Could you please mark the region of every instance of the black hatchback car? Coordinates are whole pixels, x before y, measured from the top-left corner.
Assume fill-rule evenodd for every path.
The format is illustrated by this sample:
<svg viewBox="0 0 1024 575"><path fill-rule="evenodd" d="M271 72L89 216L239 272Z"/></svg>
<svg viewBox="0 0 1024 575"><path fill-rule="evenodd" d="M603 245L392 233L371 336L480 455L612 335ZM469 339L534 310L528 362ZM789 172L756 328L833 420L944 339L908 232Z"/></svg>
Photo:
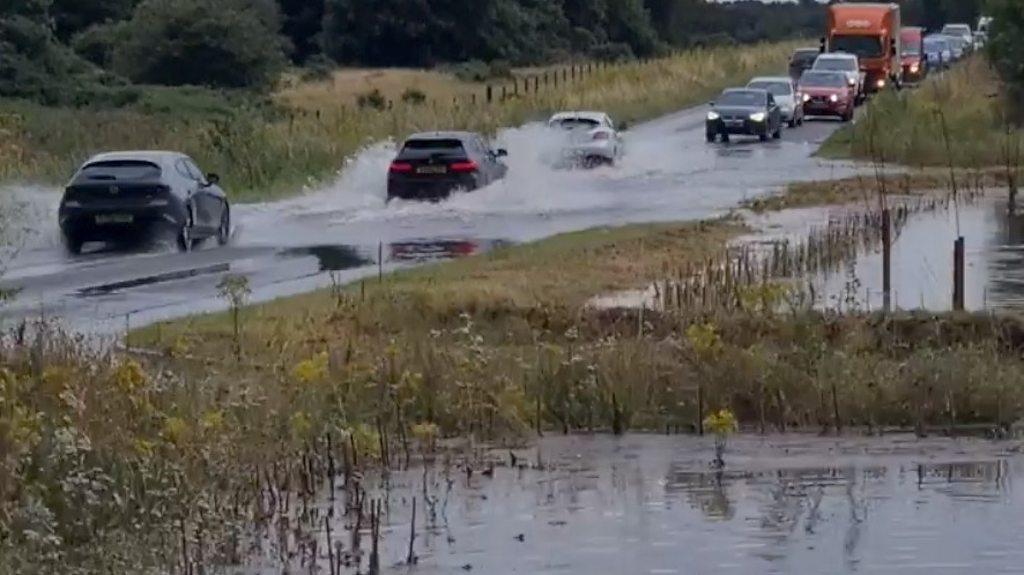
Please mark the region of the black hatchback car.
<svg viewBox="0 0 1024 575"><path fill-rule="evenodd" d="M229 241L231 232L231 215L229 201L218 184L219 178L214 174L205 175L190 157L176 152L134 151L106 153L92 157L78 170L66 188L59 209L59 223L66 249L73 254L79 253L87 241L135 241L160 232L171 232L181 250L189 251L197 241L214 236L222 246Z"/></svg>
<svg viewBox="0 0 1024 575"><path fill-rule="evenodd" d="M791 57L789 64L789 73L791 78L798 81L804 72L812 68L816 59L821 53L820 48L803 48L795 50Z"/></svg>
<svg viewBox="0 0 1024 575"><path fill-rule="evenodd" d="M388 180L388 201L395 198L438 200L446 198L455 190L475 190L505 177L508 168L500 159L508 155L505 150L492 150L480 134L465 132L435 132L410 136L390 166Z"/></svg>
<svg viewBox="0 0 1024 575"><path fill-rule="evenodd" d="M783 119L781 109L770 92L762 89L727 89L711 104L712 110L708 112L706 120L706 138L709 143L714 142L719 135L725 143L729 141L730 135L744 135L757 136L764 142L770 137L777 139L781 138Z"/></svg>

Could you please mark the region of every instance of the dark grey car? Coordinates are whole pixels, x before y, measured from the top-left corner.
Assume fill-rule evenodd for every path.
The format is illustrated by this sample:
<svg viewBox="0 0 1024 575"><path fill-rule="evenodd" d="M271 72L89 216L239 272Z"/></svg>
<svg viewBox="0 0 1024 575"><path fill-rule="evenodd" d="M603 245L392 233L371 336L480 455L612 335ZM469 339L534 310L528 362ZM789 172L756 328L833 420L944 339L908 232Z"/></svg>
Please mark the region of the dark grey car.
<svg viewBox="0 0 1024 575"><path fill-rule="evenodd" d="M492 150L481 135L467 132L433 132L414 135L408 138L389 169L387 198L440 200L446 198L455 190L475 190L503 178L507 172L507 167L500 159L508 154L503 150Z"/></svg>
<svg viewBox="0 0 1024 575"><path fill-rule="evenodd" d="M78 254L87 241L136 241L156 233L171 232L182 250L190 250L196 242L214 236L222 246L230 240L231 216L229 202L215 174L205 175L190 157L176 152L144 151L107 153L92 157L78 170L66 188L59 209L59 222L66 248L72 254Z"/></svg>
<svg viewBox="0 0 1024 575"><path fill-rule="evenodd" d="M714 142L719 135L726 143L732 135L744 135L757 136L764 142L770 137L777 139L781 138L783 119L781 109L770 92L762 89L727 89L712 104L712 109L706 116L706 138L709 143Z"/></svg>

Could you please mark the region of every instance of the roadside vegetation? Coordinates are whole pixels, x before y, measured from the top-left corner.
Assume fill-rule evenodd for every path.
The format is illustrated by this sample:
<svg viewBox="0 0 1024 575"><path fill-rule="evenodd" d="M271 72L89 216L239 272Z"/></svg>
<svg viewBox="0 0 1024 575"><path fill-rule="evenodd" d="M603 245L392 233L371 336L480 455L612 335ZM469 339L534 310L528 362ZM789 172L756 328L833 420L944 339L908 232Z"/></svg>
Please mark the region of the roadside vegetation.
<svg viewBox="0 0 1024 575"><path fill-rule="evenodd" d="M268 99L259 101L240 93L230 97L203 88L189 91L151 88L141 91L137 102L116 110L53 108L27 102L0 102L0 127L7 136L0 150L0 179L62 181L88 155L105 149L146 148L182 150L223 176L226 186L237 200L245 201L294 194L337 173L347 157L373 142L402 137L416 130L446 128L487 132L541 118L554 110L564 108L594 108L607 110L621 120L632 121L648 118L699 102L724 87L783 66L795 42L753 46L695 49L662 59L587 68L586 74L577 68L575 81L562 79L556 88L553 81L528 94L521 80L518 97L506 83L507 98L503 102L499 91L487 104L484 83L464 83L451 76L434 73L383 72L378 78L366 78L367 87L380 82L387 95L375 88L355 94L346 86L351 74L340 74L339 79L289 85ZM420 95L415 98L401 98L412 90Z"/></svg>
<svg viewBox="0 0 1024 575"><path fill-rule="evenodd" d="M1015 104L1005 84L982 56L978 55L959 64L944 74L933 74L921 87L899 93L888 91L873 99L863 119L835 134L821 151L823 155L834 157L848 157L916 167L942 167L951 164L959 168L984 168L1004 165L1007 159L1019 167L1024 133L1015 123L1013 108Z"/></svg>

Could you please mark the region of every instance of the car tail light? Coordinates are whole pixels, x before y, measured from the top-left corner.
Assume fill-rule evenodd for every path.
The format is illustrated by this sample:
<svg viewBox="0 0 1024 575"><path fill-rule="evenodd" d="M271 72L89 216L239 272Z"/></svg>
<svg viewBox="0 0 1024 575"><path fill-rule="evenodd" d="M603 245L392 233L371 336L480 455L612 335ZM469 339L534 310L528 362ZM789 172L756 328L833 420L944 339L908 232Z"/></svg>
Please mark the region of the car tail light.
<svg viewBox="0 0 1024 575"><path fill-rule="evenodd" d="M598 132L593 135L593 140L598 141L605 141L610 139L610 135L606 132Z"/></svg>
<svg viewBox="0 0 1024 575"><path fill-rule="evenodd" d="M389 172L394 173L409 173L413 171L413 167L412 164L404 162L393 162L390 166Z"/></svg>
<svg viewBox="0 0 1024 575"><path fill-rule="evenodd" d="M450 170L455 173L470 173L478 171L478 164L474 161L467 161L465 162L455 162L450 165Z"/></svg>

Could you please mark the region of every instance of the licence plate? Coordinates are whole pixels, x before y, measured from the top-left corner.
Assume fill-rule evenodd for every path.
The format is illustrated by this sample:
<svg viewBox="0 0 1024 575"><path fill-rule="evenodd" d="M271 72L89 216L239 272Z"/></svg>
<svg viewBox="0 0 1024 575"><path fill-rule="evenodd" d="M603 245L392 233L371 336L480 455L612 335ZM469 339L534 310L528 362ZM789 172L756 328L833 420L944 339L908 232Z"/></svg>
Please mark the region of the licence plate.
<svg viewBox="0 0 1024 575"><path fill-rule="evenodd" d="M130 214L109 214L105 215L99 215L95 217L96 224L100 225L111 224L131 224L134 220L134 216Z"/></svg>
<svg viewBox="0 0 1024 575"><path fill-rule="evenodd" d="M743 120L728 120L724 123L729 127L741 127L745 124Z"/></svg>
<svg viewBox="0 0 1024 575"><path fill-rule="evenodd" d="M421 166L417 168L416 172L419 174L446 174L448 170L447 166Z"/></svg>

